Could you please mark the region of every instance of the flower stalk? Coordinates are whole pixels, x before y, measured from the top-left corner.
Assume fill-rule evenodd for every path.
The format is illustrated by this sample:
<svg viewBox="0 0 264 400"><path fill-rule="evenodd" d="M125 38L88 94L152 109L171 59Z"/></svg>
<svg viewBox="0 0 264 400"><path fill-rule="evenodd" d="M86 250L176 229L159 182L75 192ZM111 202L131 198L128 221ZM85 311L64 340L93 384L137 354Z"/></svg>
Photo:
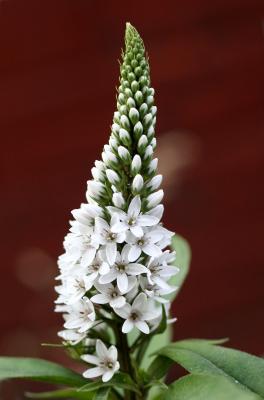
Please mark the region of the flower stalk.
<svg viewBox="0 0 264 400"><path fill-rule="evenodd" d="M60 271L58 278L61 282L56 288L58 295L56 302L56 311L63 313L64 323L64 330L59 333L65 344L81 348L80 358L86 362L89 367L82 375L89 380L102 376L103 382L108 382L120 371L129 375L142 393L146 391L139 375L138 370L146 348L153 335L160 332L160 326L172 321L169 318L170 302L167 295L178 289L170 284L170 278L178 272L178 268L171 265L176 255L167 249L171 241L172 233L163 227L161 220L164 208L161 203L164 194L161 188L162 176L157 173L158 160L153 156L156 145L155 131L157 108L154 104L154 90L150 84L149 65L142 39L132 24L127 24L125 38L125 48L120 69L120 83L117 95L117 110L114 114L109 143L103 147L102 160L97 160L91 172L93 179L88 181L86 197L88 201L72 212L74 219L64 241L65 252L59 257L58 264ZM123 394L125 399L142 399L146 396L124 390ZM129 335L132 330L138 331L134 344L130 345Z"/></svg>

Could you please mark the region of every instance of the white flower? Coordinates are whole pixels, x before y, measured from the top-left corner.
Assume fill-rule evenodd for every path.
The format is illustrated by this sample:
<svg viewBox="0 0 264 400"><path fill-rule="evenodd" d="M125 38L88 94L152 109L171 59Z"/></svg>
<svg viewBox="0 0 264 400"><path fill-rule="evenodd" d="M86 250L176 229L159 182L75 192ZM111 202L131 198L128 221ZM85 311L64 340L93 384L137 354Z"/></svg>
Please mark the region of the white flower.
<svg viewBox="0 0 264 400"><path fill-rule="evenodd" d="M92 198L96 200L96 201L100 199L105 193L105 186L100 182L89 180L87 183L87 199L88 201Z"/></svg>
<svg viewBox="0 0 264 400"><path fill-rule="evenodd" d="M65 315L66 321L64 327L68 329L76 329L80 333L86 332L88 330L94 325L95 317L95 313L93 303L87 298L82 298L79 302L72 305L69 309L69 314Z"/></svg>
<svg viewBox="0 0 264 400"><path fill-rule="evenodd" d="M127 235L127 241L130 245L130 249L128 255L128 260L132 262L138 259L143 251L147 255L154 257L159 257L162 253L161 249L157 246L157 242L162 239L162 233L155 229L151 231L144 232L142 236L138 237L135 236L129 232Z"/></svg>
<svg viewBox="0 0 264 400"><path fill-rule="evenodd" d="M82 224L90 226L94 225L94 221L95 217L100 216L102 216L103 212L102 208L99 206L95 204L81 204L81 207L78 209L72 210L72 214L77 221Z"/></svg>
<svg viewBox="0 0 264 400"><path fill-rule="evenodd" d="M73 345L77 344L85 338L86 334L85 332L81 333L80 333L75 330L65 329L67 330L60 331L58 332L58 336L62 338L64 340L71 343Z"/></svg>
<svg viewBox="0 0 264 400"><path fill-rule="evenodd" d="M119 308L124 306L126 302L126 300L124 296L125 293L120 291L118 288L110 283L108 284L100 284L95 284L96 289L101 293L94 295L91 299L91 301L98 304L109 304L113 308ZM134 277L129 277L128 280L127 292L129 292L132 288L135 285L136 281Z"/></svg>
<svg viewBox="0 0 264 400"><path fill-rule="evenodd" d="M179 268L175 266L169 265L167 264L175 260L175 253L171 253L171 252L167 250L160 256L156 258L151 258L147 265L149 271L148 276L149 283L153 285L154 284L158 285L161 288L166 290L166 289L170 290L171 286L167 282L168 279L175 275L179 272ZM176 288L173 289L176 290Z"/></svg>
<svg viewBox="0 0 264 400"><path fill-rule="evenodd" d="M98 276L98 275L102 275L102 276L109 273L110 269L109 264L107 263L105 259L105 255L103 250L99 250L96 254L95 258L87 268L87 272L89 275L89 279L93 282L95 281Z"/></svg>
<svg viewBox="0 0 264 400"><path fill-rule="evenodd" d="M169 288L162 288L159 286L155 284L150 284L147 278L140 276L139 279L140 282L140 286L143 291L148 297L153 299L158 302L164 304L169 303L169 300L163 297L167 295L172 293L177 290L177 287L169 286L167 287Z"/></svg>
<svg viewBox="0 0 264 400"><path fill-rule="evenodd" d="M116 260L109 273L99 278L99 283L106 284L111 282L117 279L117 286L121 293L126 293L128 290L128 276L136 276L145 273L145 274L150 272L146 267L141 264L137 263L130 263L128 259L128 253L131 246L125 245L122 250L121 255L118 251L117 254Z"/></svg>
<svg viewBox="0 0 264 400"><path fill-rule="evenodd" d="M101 245L105 245L106 256L109 263L111 266L115 262L117 251L117 243L123 243L125 239L125 232L120 232L118 233L113 231L113 225L117 223L118 219L116 215L112 215L110 225L103 219L98 216L95 220L95 238Z"/></svg>
<svg viewBox="0 0 264 400"><path fill-rule="evenodd" d="M103 342L99 338L96 342L96 350L97 356L88 354L86 355L82 355L81 358L87 363L96 365L96 367L87 370L82 374L86 378L94 378L102 375L102 381L105 382L109 381L113 376L120 368L119 362L117 360L118 356L116 347L112 345L108 350Z"/></svg>
<svg viewBox="0 0 264 400"><path fill-rule="evenodd" d="M70 305L71 305L79 301L92 286L93 284L93 280L91 280L89 276L85 276L84 274L80 274L75 276L74 275L68 276L66 280L62 283L64 284L55 288L57 292L61 295L57 301L58 303L60 298L61 298L65 304Z"/></svg>
<svg viewBox="0 0 264 400"><path fill-rule="evenodd" d="M150 308L147 298L146 294L140 293L136 298L131 305L127 303L121 308L116 309L115 311L121 318L126 319L122 327L122 332L127 333L131 331L135 327L147 335L150 331L149 327L146 321L156 318L157 314L155 310Z"/></svg>
<svg viewBox="0 0 264 400"><path fill-rule="evenodd" d="M140 213L141 209L141 203L140 196L138 195L131 200L127 213L123 211L113 207L108 207L108 210L114 215L118 215L118 220L112 227L112 231L117 233L124 232L130 230L136 237L140 237L144 234L142 227L147 227L156 225L160 221L157 217L152 215L142 214Z"/></svg>
<svg viewBox="0 0 264 400"><path fill-rule="evenodd" d="M91 227L81 224L77 221L71 222L71 226L70 231L73 233L68 234L67 251L67 256L71 257L72 261L76 262L80 262L81 266L86 267L92 262L94 258L99 245L98 241L95 240L94 229Z"/></svg>

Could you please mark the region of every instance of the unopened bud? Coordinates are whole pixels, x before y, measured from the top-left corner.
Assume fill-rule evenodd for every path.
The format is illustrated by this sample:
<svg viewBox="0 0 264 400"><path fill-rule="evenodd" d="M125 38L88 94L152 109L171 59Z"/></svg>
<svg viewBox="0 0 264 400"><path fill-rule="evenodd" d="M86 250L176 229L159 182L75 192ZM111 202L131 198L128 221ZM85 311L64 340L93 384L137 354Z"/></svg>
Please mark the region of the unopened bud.
<svg viewBox="0 0 264 400"><path fill-rule="evenodd" d="M114 171L110 169L107 169L106 172L107 179L108 179L110 183L115 185L116 184L120 182L120 178L118 174Z"/></svg>
<svg viewBox="0 0 264 400"><path fill-rule="evenodd" d="M133 125L135 125L139 120L139 113L137 109L135 108L131 108L129 112L129 117Z"/></svg>
<svg viewBox="0 0 264 400"><path fill-rule="evenodd" d="M156 207L162 200L164 195L164 193L162 189L159 190L149 195L146 200L147 200L147 205L149 209Z"/></svg>
<svg viewBox="0 0 264 400"><path fill-rule="evenodd" d="M120 120L121 125L124 129L129 130L130 128L130 123L128 117L125 115L121 115Z"/></svg>
<svg viewBox="0 0 264 400"><path fill-rule="evenodd" d="M137 147L139 152L142 153L145 149L147 147L148 141L146 135L142 135L139 140L138 142L138 146Z"/></svg>
<svg viewBox="0 0 264 400"><path fill-rule="evenodd" d="M132 184L132 192L135 194L139 193L142 190L144 183L143 177L139 174L137 174L134 178Z"/></svg>
<svg viewBox="0 0 264 400"><path fill-rule="evenodd" d="M105 189L104 185L100 182L97 182L93 180L89 180L87 183L87 195L90 197L94 198L95 200L99 200L105 193Z"/></svg>
<svg viewBox="0 0 264 400"><path fill-rule="evenodd" d="M141 160L141 158L138 154L134 156L131 164L131 172L134 176L135 175L140 171L142 163Z"/></svg>
<svg viewBox="0 0 264 400"><path fill-rule="evenodd" d="M123 161L127 164L129 164L131 161L131 157L129 152L125 147L121 146L118 147L118 152L119 156L122 160Z"/></svg>
<svg viewBox="0 0 264 400"><path fill-rule="evenodd" d="M131 138L129 133L125 129L121 128L119 132L119 136L121 141L125 146L129 146L131 143Z"/></svg>
<svg viewBox="0 0 264 400"><path fill-rule="evenodd" d="M125 204L125 201L123 196L121 192L118 192L114 193L112 197L112 201L114 205L115 206L119 208L123 208Z"/></svg>
<svg viewBox="0 0 264 400"><path fill-rule="evenodd" d="M153 154L153 149L151 145L148 145L145 150L144 155L144 160L150 160Z"/></svg>
<svg viewBox="0 0 264 400"><path fill-rule="evenodd" d="M139 141L139 139L141 136L143 132L143 126L141 122L139 121L135 124L134 129L134 135L137 141L138 139Z"/></svg>
<svg viewBox="0 0 264 400"><path fill-rule="evenodd" d="M156 171L158 164L158 158L154 158L156 159L151 160L148 167L148 173L150 174Z"/></svg>
<svg viewBox="0 0 264 400"><path fill-rule="evenodd" d="M162 178L163 178L161 174L155 176L147 183L146 187L150 189L152 191L157 190L160 186L162 182Z"/></svg>

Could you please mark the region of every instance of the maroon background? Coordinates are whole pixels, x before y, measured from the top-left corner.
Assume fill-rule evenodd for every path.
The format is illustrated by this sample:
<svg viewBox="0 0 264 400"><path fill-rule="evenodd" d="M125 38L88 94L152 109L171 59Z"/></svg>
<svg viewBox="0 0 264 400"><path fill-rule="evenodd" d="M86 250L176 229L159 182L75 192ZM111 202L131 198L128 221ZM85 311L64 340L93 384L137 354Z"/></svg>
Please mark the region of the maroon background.
<svg viewBox="0 0 264 400"><path fill-rule="evenodd" d="M62 251L62 240L67 231L70 211L83 201L86 184L94 160L99 157L103 145L107 140L115 102L114 88L117 84L120 49L123 45L124 23L128 20L136 26L144 38L150 57L153 84L159 110L157 131L161 171L165 175L166 203L165 222L169 228L185 236L190 242L193 252L191 271L187 283L174 305L174 314L178 316L174 338L195 337L230 337L232 346L258 354L264 353L263 308L264 304L263 201L264 144L263 91L264 87L263 24L264 8L263 1L245 0L190 0L164 1L160 3L136 1L131 2L74 0L0 1L0 103L2 188L1 193L1 262L2 266L0 298L1 308L0 353L6 355L40 356L56 360L66 360L61 350L40 348L40 342L57 342L56 331L61 328L62 321L53 311L53 279L56 274L56 258ZM20 399L23 385L12 382L9 387L10 394L1 398Z"/></svg>

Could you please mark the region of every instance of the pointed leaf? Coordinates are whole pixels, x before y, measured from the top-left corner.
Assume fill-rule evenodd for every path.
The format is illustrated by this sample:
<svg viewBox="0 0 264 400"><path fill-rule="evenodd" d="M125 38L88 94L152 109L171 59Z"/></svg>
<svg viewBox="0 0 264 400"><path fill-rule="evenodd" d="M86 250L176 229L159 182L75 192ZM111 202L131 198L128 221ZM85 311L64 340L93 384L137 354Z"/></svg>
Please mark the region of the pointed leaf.
<svg viewBox="0 0 264 400"><path fill-rule="evenodd" d="M240 385L241 387L261 396L264 398L264 359L236 350L222 347L203 340L184 340L169 345L158 351L159 354L176 362L190 372L197 374L210 375L219 375L227 377L230 381Z"/></svg>
<svg viewBox="0 0 264 400"><path fill-rule="evenodd" d="M86 393L80 392L75 389L61 389L63 390L58 390L46 392L34 393L29 392L25 393L25 397L31 399L69 399L71 398L83 400L93 400L94 392L90 392Z"/></svg>
<svg viewBox="0 0 264 400"><path fill-rule="evenodd" d="M244 391L241 386L231 382L230 380L223 376L215 376L193 375L187 375L170 385L168 390L163 392L156 400L232 400L261 400L259 396L247 391Z"/></svg>
<svg viewBox="0 0 264 400"><path fill-rule="evenodd" d="M0 357L0 380L3 380L15 378L25 378L31 380L41 381L58 384L63 384L71 386L80 386L84 384L88 381L80 375L71 370L60 365L55 363L40 359L28 358Z"/></svg>
<svg viewBox="0 0 264 400"><path fill-rule="evenodd" d="M103 388L99 389L97 393L95 393L93 399L91 400L107 400L109 396L110 392L110 388Z"/></svg>

